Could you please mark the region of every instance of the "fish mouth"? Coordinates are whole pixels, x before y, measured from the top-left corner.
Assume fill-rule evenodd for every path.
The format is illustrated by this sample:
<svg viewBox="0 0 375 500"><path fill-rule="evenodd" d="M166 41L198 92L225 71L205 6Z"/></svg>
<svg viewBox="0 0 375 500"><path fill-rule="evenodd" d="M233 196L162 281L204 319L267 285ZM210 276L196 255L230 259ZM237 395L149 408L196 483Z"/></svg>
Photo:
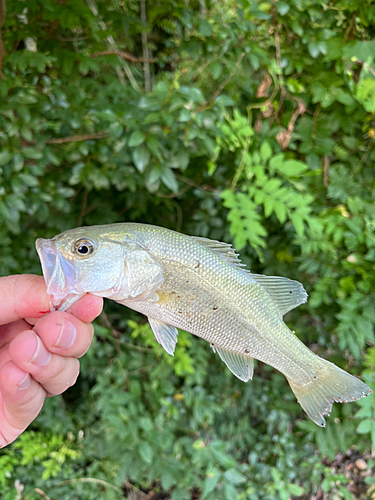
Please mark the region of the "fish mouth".
<svg viewBox="0 0 375 500"><path fill-rule="evenodd" d="M63 257L50 240L39 238L36 242L36 249L40 259L42 268L43 275L47 288L47 294L52 296L51 307L60 310L64 310L84 295L76 289L77 280L74 266L68 260Z"/></svg>

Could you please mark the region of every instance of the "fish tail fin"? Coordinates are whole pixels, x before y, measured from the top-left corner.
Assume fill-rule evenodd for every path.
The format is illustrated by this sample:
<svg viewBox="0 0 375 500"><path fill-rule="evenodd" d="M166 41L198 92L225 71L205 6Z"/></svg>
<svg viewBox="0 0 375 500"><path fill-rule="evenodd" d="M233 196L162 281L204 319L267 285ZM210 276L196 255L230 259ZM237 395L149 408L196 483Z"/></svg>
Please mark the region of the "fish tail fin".
<svg viewBox="0 0 375 500"><path fill-rule="evenodd" d="M288 379L289 384L301 406L313 422L324 428L325 422L324 416L329 416L331 412L333 402L345 403L354 401L370 394L372 391L365 383L341 369L335 365L319 357L320 362L314 375L309 383L302 385L295 381Z"/></svg>

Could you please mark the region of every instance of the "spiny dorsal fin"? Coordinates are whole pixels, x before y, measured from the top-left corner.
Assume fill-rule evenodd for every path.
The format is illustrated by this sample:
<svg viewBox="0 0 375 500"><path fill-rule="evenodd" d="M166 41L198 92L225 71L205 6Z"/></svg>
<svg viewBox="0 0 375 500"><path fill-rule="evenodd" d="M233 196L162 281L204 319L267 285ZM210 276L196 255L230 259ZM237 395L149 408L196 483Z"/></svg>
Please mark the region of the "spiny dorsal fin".
<svg viewBox="0 0 375 500"><path fill-rule="evenodd" d="M272 300L282 316L299 305L306 302L308 296L301 283L282 277L251 274L251 277L265 290Z"/></svg>
<svg viewBox="0 0 375 500"><path fill-rule="evenodd" d="M163 322L159 320L155 319L149 317L148 319L152 330L155 336L156 340L160 343L167 353L173 356L175 348L177 341L178 330L174 327Z"/></svg>
<svg viewBox="0 0 375 500"><path fill-rule="evenodd" d="M250 272L241 268L247 266L240 261L239 256L232 247L232 245L227 243L217 241L206 238L192 236L191 238L199 244L204 247L210 250L221 257L224 260L232 264L240 269L245 272Z"/></svg>
<svg viewBox="0 0 375 500"><path fill-rule="evenodd" d="M241 380L245 382L253 378L254 362L253 358L249 357L242 356L238 354L219 348L213 344L210 344L213 351L218 353L221 359L227 366L232 373Z"/></svg>

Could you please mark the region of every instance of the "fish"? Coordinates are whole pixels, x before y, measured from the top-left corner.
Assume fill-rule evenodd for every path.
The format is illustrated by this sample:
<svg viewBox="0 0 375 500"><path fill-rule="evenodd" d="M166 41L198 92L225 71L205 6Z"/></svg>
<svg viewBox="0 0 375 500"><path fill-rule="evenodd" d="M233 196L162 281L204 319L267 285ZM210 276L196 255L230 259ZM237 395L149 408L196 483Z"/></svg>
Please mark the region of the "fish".
<svg viewBox="0 0 375 500"><path fill-rule="evenodd" d="M207 341L233 374L245 383L253 378L254 358L271 366L285 376L299 403L310 419L318 425L325 427L325 417L329 416L334 402L352 402L373 392L365 383L312 352L289 328L282 319L286 313L307 301L307 294L301 283L284 277L253 274L245 266L230 244L201 237L185 235L172 230L147 224L125 222L99 226L82 227L68 230L50 239L37 239L36 246L52 307L62 312L87 293L110 299L145 315L157 340L169 355L173 356L178 338L178 329L184 330Z"/></svg>

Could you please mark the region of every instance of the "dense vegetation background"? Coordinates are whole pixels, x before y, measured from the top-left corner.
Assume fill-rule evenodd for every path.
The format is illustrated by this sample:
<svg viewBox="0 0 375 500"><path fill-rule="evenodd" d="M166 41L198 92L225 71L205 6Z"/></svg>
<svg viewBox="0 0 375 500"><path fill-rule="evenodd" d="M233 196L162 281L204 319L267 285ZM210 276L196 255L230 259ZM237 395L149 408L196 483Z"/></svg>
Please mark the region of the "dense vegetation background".
<svg viewBox="0 0 375 500"><path fill-rule="evenodd" d="M288 315L286 321L312 350L373 385L375 365L374 329L375 195L375 4L369 0L211 0L22 0L0 3L0 36L0 274L41 272L34 246L36 237L50 237L70 227L124 221L146 222L197 235L232 242L253 272L285 276L304 282L310 301ZM145 318L111 302L97 323L95 343L82 361L82 373L76 386L62 397L49 399L36 423L11 446L0 452L0 497L6 499L113 499L230 500L345 499L374 497L375 404L373 396L349 405L336 405L325 430L306 419L282 374L258 363L253 383L243 384L232 375L204 341L182 333L173 359L155 341Z"/></svg>

